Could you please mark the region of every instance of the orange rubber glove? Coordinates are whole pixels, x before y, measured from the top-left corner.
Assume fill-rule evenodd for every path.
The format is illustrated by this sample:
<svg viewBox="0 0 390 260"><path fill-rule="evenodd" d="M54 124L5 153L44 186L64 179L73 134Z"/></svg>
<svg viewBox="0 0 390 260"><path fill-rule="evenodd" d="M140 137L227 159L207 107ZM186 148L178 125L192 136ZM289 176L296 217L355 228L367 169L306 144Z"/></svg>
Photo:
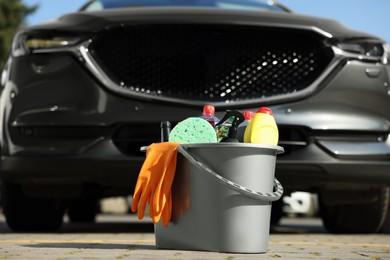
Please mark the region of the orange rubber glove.
<svg viewBox="0 0 390 260"><path fill-rule="evenodd" d="M146 158L139 174L135 189L131 208L133 212L138 211L138 218L141 219L144 217L145 209L147 203L149 204L150 216L155 224L161 219L164 226L168 225L171 218L172 210L171 188L176 169L177 151L176 149L179 143L169 142L164 142L162 143L154 143L149 146L146 153Z"/></svg>

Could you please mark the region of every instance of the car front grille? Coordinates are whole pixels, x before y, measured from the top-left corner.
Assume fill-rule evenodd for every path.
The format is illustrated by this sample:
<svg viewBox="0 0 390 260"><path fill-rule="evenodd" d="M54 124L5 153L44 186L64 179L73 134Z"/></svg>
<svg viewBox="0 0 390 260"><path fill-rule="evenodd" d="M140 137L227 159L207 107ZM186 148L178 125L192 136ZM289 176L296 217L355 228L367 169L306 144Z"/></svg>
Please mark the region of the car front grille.
<svg viewBox="0 0 390 260"><path fill-rule="evenodd" d="M89 46L90 53L97 64L105 73L122 91L161 98L177 99L186 101L217 102L227 103L232 102L254 100L286 95L298 92L310 86L319 76L332 59L334 53L324 44L320 35L311 31L294 29L268 28L255 26L233 25L208 25L147 24L141 25L115 27L102 31Z"/></svg>

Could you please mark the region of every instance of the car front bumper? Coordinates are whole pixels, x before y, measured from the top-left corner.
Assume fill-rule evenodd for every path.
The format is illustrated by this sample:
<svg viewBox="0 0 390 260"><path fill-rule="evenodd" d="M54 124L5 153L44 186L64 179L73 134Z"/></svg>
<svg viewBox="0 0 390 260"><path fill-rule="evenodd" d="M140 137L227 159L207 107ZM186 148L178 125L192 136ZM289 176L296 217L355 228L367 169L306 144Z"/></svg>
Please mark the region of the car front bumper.
<svg viewBox="0 0 390 260"><path fill-rule="evenodd" d="M1 177L21 183L32 193L38 194L46 189L33 189L33 187L57 187L58 196L73 196L72 190L81 190L87 184L99 186L102 194L109 195L131 193L144 157L138 148L160 141L160 122L167 120L174 124L188 117L200 115L201 107L188 104L166 103L153 100L139 100L113 93L87 72L76 58L68 54L58 54L51 56L34 56L15 59L1 98L0 114L3 125L0 138L2 150ZM316 90L303 99L277 104L257 104L271 106L280 129L280 145L287 151L277 159L276 175L288 189L314 189L330 183L355 183L385 185L390 184L390 150L388 138L390 131L390 93L387 88L389 81L384 65L352 61L341 63L323 77ZM373 78L365 72L369 68L375 68L381 72ZM226 108L217 107L217 116L221 118ZM258 107L236 107L240 109L257 110ZM23 71L24 75L20 77L17 71Z"/></svg>

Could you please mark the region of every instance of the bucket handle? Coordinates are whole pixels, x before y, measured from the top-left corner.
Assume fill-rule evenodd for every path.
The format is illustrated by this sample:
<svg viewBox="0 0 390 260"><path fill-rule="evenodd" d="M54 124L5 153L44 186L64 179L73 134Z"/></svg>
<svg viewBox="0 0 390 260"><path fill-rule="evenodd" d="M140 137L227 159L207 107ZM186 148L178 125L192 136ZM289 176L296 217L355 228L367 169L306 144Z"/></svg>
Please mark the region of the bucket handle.
<svg viewBox="0 0 390 260"><path fill-rule="evenodd" d="M244 195L257 200L266 201L271 202L280 199L283 193L283 188L280 182L274 177L274 185L275 191L270 193L263 193L246 187L231 181L223 177L212 170L207 166L197 160L191 155L188 152L183 146L178 146L177 149L180 153L194 165L203 171L210 174L216 178L221 183L231 189Z"/></svg>

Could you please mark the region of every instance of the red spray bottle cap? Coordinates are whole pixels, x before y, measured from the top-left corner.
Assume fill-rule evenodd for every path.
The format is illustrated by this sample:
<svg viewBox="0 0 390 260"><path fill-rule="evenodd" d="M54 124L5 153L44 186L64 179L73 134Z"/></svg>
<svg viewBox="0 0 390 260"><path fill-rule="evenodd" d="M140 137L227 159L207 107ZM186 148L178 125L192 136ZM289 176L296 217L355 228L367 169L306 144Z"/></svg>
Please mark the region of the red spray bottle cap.
<svg viewBox="0 0 390 260"><path fill-rule="evenodd" d="M266 107L262 107L256 112L258 113L262 113L270 115L272 115L272 110L270 108Z"/></svg>
<svg viewBox="0 0 390 260"><path fill-rule="evenodd" d="M203 110L203 114L207 116L214 115L215 113L215 107L211 105L204 105Z"/></svg>
<svg viewBox="0 0 390 260"><path fill-rule="evenodd" d="M243 111L243 114L245 118L245 120L249 121L253 119L254 115L254 112L246 110L247 111Z"/></svg>

